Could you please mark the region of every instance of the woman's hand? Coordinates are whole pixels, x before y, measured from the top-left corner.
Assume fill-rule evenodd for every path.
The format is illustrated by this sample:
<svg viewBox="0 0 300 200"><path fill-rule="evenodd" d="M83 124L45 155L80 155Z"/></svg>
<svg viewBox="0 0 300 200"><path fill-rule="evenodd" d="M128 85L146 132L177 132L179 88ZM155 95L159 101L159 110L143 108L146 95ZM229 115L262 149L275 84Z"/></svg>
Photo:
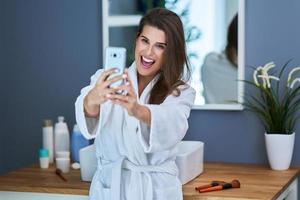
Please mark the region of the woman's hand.
<svg viewBox="0 0 300 200"><path fill-rule="evenodd" d="M119 93L112 94L108 94L107 97L114 103L120 105L126 109L129 115L133 116L134 115L138 105L137 98L137 96L134 90L133 85L128 75L128 70L125 70L124 77L126 77L126 81L124 85L121 85L117 87L117 90L121 90L127 94L117 94Z"/></svg>
<svg viewBox="0 0 300 200"><path fill-rule="evenodd" d="M140 105L137 100L137 95L134 90L132 82L129 77L128 74L128 70L125 70L126 82L126 84L118 87L118 90L122 90L127 94L116 94L118 93L112 94L108 94L107 96L112 102L121 106L125 108L130 116L133 116L145 123L149 125L150 125L151 121L150 110L145 106Z"/></svg>
<svg viewBox="0 0 300 200"><path fill-rule="evenodd" d="M109 86L113 83L122 79L125 78L124 75L120 75L108 80L107 80L109 76L117 72L115 68L114 68L104 71L98 79L94 87L87 95L84 100L84 106L86 114L89 117L96 117L99 115L100 105L104 103L108 100L108 96L115 93L118 89L119 88L110 88Z"/></svg>

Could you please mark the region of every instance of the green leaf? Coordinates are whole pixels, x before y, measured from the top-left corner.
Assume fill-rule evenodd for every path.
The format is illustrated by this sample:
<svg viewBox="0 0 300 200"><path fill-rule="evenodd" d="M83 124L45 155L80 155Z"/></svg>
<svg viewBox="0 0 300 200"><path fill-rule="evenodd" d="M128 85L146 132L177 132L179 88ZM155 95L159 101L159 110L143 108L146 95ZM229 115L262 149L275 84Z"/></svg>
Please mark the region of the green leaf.
<svg viewBox="0 0 300 200"><path fill-rule="evenodd" d="M285 69L292 60L293 59L291 59L287 61L282 68L279 74L278 78L281 79L282 76ZM276 89L277 88L276 94L279 95L279 89L280 85L279 87L279 81L275 84L277 85Z"/></svg>

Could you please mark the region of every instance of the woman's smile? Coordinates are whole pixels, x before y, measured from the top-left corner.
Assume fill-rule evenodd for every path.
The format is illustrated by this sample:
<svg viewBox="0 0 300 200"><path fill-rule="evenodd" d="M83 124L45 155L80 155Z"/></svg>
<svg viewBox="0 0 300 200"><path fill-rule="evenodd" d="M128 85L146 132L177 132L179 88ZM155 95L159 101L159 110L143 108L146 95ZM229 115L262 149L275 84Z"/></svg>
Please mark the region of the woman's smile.
<svg viewBox="0 0 300 200"><path fill-rule="evenodd" d="M147 58L143 56L141 56L141 62L142 66L144 69L148 69L152 67L151 66L155 63L155 60Z"/></svg>

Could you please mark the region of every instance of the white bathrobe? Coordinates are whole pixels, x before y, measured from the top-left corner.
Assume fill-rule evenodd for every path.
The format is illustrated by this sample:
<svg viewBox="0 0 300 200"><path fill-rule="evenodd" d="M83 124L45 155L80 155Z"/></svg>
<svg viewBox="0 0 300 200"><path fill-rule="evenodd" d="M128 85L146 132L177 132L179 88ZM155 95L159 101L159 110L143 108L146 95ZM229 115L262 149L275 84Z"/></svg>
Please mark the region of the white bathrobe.
<svg viewBox="0 0 300 200"><path fill-rule="evenodd" d="M150 92L157 78L156 77L149 83L140 96L138 100L139 103L148 107L151 113L151 125L149 126L141 122L134 117L128 115L127 110L118 105L112 104L109 100L101 106L99 120L85 117L84 113L83 102L86 95L94 86L102 71L100 68L92 77L90 85L82 89L80 95L75 103L76 111L76 119L82 133L88 139L95 138L96 151L96 155L98 162L98 167L92 181L90 192L90 200L182 200L182 186L177 176L178 170L175 161L175 157L177 150L176 146L183 138L188 128L188 119L195 96L195 90L186 85L180 87L181 95L177 97L173 95L169 95L161 105L148 104ZM137 93L138 89L137 84L137 71L134 63L129 69L129 76Z"/></svg>
<svg viewBox="0 0 300 200"><path fill-rule="evenodd" d="M231 63L226 57L225 53L218 54L213 52L207 55L205 59L203 64L201 74L202 72L202 79L204 91L203 92L205 98L205 102L209 104L228 104L238 100L238 80L237 82L238 76L238 68Z"/></svg>

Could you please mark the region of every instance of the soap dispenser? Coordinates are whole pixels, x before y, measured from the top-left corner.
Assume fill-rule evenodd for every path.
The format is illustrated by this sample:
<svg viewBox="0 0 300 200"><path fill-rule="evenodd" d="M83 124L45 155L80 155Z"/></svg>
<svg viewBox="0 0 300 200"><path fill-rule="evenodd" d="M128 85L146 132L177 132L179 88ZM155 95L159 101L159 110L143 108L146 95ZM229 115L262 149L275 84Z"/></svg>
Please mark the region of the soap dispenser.
<svg viewBox="0 0 300 200"><path fill-rule="evenodd" d="M54 139L55 147L55 153L57 153L59 151L70 151L70 140L69 131L67 125L64 121L64 117L63 116L59 116L58 118L58 122L55 125L54 131L55 137L54 135L55 141Z"/></svg>

